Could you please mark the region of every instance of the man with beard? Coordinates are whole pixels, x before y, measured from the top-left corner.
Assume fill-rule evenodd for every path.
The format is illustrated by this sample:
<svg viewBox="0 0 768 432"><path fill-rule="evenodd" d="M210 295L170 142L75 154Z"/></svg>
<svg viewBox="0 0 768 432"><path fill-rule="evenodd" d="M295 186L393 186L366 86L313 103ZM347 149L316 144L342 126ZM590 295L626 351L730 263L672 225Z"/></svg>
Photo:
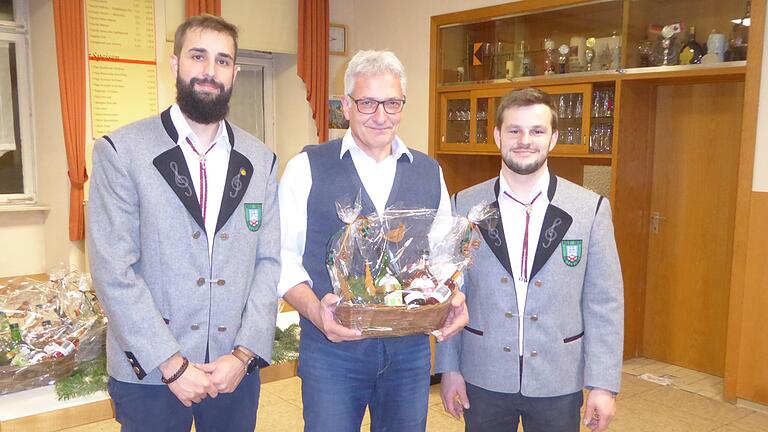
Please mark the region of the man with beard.
<svg viewBox="0 0 768 432"><path fill-rule="evenodd" d="M521 419L526 432L578 432L583 389L589 389L583 423L595 431L604 431L615 413L615 398L620 386L623 338L623 285L611 218L611 208L607 199L550 173L547 167L547 155L557 144L557 113L548 94L536 89L528 88L510 92L500 101L493 136L502 156L500 176L460 192L454 199L457 212L464 215L476 203L487 202L499 210L500 220L495 227L481 230L484 240L475 255L475 265L466 271L463 286L471 320L460 335L438 345L435 368L442 373L441 393L444 409L457 417L464 414L468 432L516 430Z"/></svg>
<svg viewBox="0 0 768 432"><path fill-rule="evenodd" d="M177 84L177 103L158 115L123 127L95 142L88 214L88 247L90 266L98 295L108 316L107 349L108 389L114 403L115 416L124 431L154 430L189 431L193 420L197 431L241 431L254 429L260 388L258 368L271 358L276 314L276 286L280 271L280 237L276 177L276 156L254 137L225 120L236 72L237 28L220 18L206 15L190 18L177 29L171 65Z"/></svg>

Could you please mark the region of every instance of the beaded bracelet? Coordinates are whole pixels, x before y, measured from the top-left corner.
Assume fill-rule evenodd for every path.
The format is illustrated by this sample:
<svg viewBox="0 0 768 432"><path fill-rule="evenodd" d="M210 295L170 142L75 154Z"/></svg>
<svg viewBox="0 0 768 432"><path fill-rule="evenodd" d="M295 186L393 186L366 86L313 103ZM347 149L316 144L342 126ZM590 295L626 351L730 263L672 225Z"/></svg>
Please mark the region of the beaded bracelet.
<svg viewBox="0 0 768 432"><path fill-rule="evenodd" d="M189 360L185 357L182 357L183 361L182 365L180 367L170 378L166 379L165 377L161 377L161 381L165 384L168 385L179 379L186 370L189 364Z"/></svg>

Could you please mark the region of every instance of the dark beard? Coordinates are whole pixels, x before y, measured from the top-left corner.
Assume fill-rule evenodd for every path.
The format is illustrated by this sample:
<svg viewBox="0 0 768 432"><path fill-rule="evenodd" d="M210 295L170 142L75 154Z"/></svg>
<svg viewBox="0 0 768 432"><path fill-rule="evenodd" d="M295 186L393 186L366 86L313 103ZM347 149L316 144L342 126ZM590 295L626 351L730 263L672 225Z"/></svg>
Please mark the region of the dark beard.
<svg viewBox="0 0 768 432"><path fill-rule="evenodd" d="M184 115L194 122L201 124L211 124L216 123L224 119L228 112L232 88L225 90L224 85L211 79L204 79L192 78L189 83L185 82L178 76L176 82L177 95L176 99L180 109ZM220 92L216 95L203 94L195 91L194 85L198 83L214 84L219 87Z"/></svg>
<svg viewBox="0 0 768 432"><path fill-rule="evenodd" d="M505 165L513 172L519 175L529 175L534 173L540 169L546 161L546 156L540 160L536 160L527 164L523 165L516 162L510 157L506 157L506 154L502 158Z"/></svg>

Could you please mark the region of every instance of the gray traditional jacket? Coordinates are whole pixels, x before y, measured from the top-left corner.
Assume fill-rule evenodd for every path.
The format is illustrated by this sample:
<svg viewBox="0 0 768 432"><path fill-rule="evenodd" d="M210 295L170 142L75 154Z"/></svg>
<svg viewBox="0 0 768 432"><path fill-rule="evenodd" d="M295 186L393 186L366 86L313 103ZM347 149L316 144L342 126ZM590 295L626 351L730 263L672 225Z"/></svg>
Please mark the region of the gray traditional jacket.
<svg viewBox="0 0 768 432"><path fill-rule="evenodd" d="M276 157L267 147L245 131L226 123L231 148L226 184L215 232L210 235L213 247L209 258L208 238L197 198L181 148L177 144L178 134L167 110L160 115L125 126L96 141L88 207L87 242L90 267L98 296L108 316L107 359L109 375L120 381L159 384L161 376L157 366L178 351L192 362L202 363L228 353L237 345L245 346L266 361L271 359L277 306L276 287L280 271L280 234L276 179Z"/></svg>
<svg viewBox="0 0 768 432"><path fill-rule="evenodd" d="M474 265L465 272L463 289L466 294L470 322L458 336L437 345L435 368L437 372L459 371L469 383L495 392L518 393L532 397L546 397L569 394L588 386L619 392L623 346L623 286L609 203L599 195L552 174L547 193L550 201L536 248L524 310L523 356L521 362L518 350L518 310L514 274L510 265L506 242L501 221L491 230L482 229L483 241L475 254ZM499 177L461 191L455 198L456 212L464 216L475 203L486 202L498 208Z"/></svg>

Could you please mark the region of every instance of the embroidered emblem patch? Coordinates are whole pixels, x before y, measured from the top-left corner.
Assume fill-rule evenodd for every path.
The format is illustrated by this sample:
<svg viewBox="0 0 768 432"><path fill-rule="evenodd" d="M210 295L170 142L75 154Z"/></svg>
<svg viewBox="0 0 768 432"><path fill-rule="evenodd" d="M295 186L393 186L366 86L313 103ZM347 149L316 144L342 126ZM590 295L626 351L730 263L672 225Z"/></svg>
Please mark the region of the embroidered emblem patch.
<svg viewBox="0 0 768 432"><path fill-rule="evenodd" d="M578 265L581 259L582 255L582 240L562 240L561 245L562 257L565 264L572 267Z"/></svg>
<svg viewBox="0 0 768 432"><path fill-rule="evenodd" d="M245 218L247 226L249 230L255 232L259 230L261 225L262 219L262 203L244 203Z"/></svg>

